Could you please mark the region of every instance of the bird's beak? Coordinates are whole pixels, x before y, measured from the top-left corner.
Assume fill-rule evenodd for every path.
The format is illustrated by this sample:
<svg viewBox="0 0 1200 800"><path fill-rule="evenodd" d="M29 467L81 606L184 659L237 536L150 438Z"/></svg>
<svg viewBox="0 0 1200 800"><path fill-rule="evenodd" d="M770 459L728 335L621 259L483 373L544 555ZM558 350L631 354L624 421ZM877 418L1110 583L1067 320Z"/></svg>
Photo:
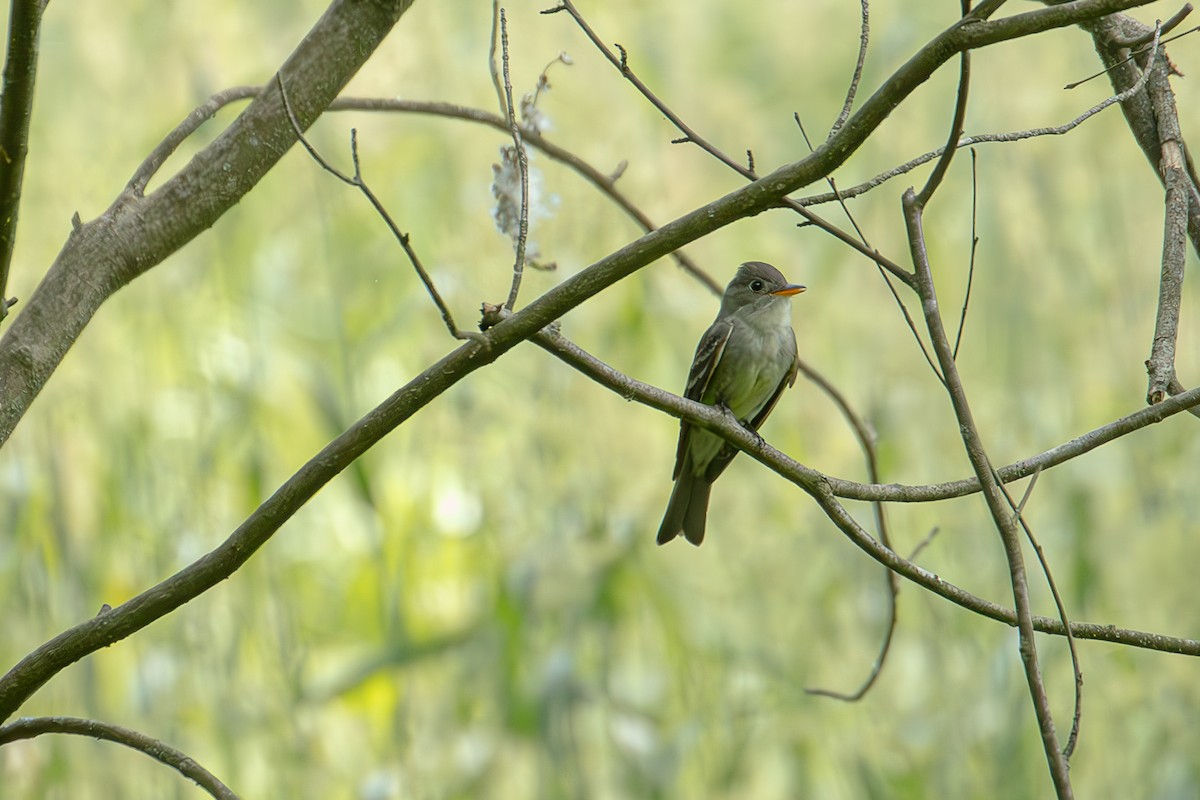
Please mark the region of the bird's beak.
<svg viewBox="0 0 1200 800"><path fill-rule="evenodd" d="M789 284L780 289L770 293L775 296L792 296L806 291L807 286L795 284Z"/></svg>

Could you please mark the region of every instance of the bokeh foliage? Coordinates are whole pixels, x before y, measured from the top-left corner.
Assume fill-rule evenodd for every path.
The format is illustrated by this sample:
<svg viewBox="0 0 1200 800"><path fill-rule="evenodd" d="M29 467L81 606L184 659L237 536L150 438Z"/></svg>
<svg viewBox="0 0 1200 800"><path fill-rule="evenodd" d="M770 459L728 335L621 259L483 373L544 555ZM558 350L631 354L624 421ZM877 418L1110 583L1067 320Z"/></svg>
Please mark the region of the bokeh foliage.
<svg viewBox="0 0 1200 800"><path fill-rule="evenodd" d="M324 491L233 579L146 630L66 671L35 696L21 713L89 715L138 729L181 747L247 797L997 797L1045 797L1045 767L1011 631L905 585L892 659L877 688L856 706L804 695L806 685L852 689L873 662L885 612L881 570L845 541L800 492L743 457L717 484L704 548L655 548L651 540L668 493L676 423L609 393L528 346L449 391ZM295 151L217 227L109 301L66 359L0 457L0 578L6 611L0 653L6 665L107 602L114 606L213 547L286 477L347 424L454 346L395 244L364 202ZM1140 406L1157 288L1162 191L1113 108L1068 136L979 149L978 265L960 363L983 435L998 463L1038 452ZM315 1L244 4L218 0L203 7L147 2L48 9L12 295L27 296L65 238L71 213L100 214L151 146L206 95L230 85L265 81L324 7ZM792 111L818 136L838 112L857 46L857 3L640 3L585 4L590 20L682 116L732 153L752 147L760 170L805 154ZM1075 618L1195 637L1200 629L1194 596L1196 420L1181 416L1042 475L1028 509ZM802 355L844 390L879 432L884 480L923 484L969 473L949 408L872 265L779 211L726 228L688 250L723 282L742 259L766 259L811 289L794 304ZM489 182L503 135L458 121L390 115L327 114L312 136L328 157L348 163L348 128L357 126L365 174L420 252L463 327L507 291L512 249L491 225ZM510 8L514 84L530 90L543 66L565 49L575 62L551 71L550 137L606 170L628 159L622 189L662 222L735 188L740 181L693 147L667 143L677 134L592 52L567 17ZM1186 797L1200 784L1200 697L1190 659L1085 643L1085 725L1071 774L1079 795ZM678 390L696 339L716 309L712 295L664 259L566 317L564 333L623 372ZM349 92L495 106L487 72L490 3L417 3ZM1059 88L1099 69L1086 34L1070 29L978 53L968 133L1061 124L1106 95L1106 81ZM198 791L139 755L93 741L47 737L0 752L0 797L198 797ZM980 499L889 509L898 551L908 553L936 527L921 564L980 595L1009 601L1004 555ZM559 272L527 274L526 299L638 235L633 224L568 170L535 155L546 205L534 235ZM789 392L763 433L781 449L832 475L863 476L854 438L814 386ZM844 187L943 143L955 72L945 68L888 122L837 177ZM925 221L946 316L954 315L965 287L971 208L969 158L963 153ZM867 92L955 15L955 4L873 8ZM899 179L851 205L873 244L904 262ZM1072 677L1062 642L1041 640L1045 671L1060 726L1069 725ZM1178 366L1184 382L1198 374L1194 282L1186 289ZM226 109L176 159L186 158L235 113ZM1184 126L1193 122L1194 90L1176 81ZM1185 74L1196 61L1183 41L1172 52ZM1039 584L1036 610L1053 613Z"/></svg>

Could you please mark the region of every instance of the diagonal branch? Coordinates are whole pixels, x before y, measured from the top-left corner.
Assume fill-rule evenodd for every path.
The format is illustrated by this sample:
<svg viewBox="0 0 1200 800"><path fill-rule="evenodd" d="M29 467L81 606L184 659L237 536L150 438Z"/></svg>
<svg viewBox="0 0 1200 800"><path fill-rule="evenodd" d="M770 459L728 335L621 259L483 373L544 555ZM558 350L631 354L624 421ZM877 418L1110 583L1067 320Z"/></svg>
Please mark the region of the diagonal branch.
<svg viewBox="0 0 1200 800"><path fill-rule="evenodd" d="M48 379L99 308L111 294L162 261L208 228L252 189L297 140L277 91L262 91L227 129L157 190L141 198L133 189L123 192L99 219L77 225L33 295L0 339L0 447L6 441ZM411 4L412 0L381 0L367 3L356 0L335 0L280 69L301 127L307 129L363 64Z"/></svg>
<svg viewBox="0 0 1200 800"><path fill-rule="evenodd" d="M574 353L562 339L530 325L539 306L549 302L545 296L487 329L485 343L467 342L416 377L337 437L290 477L218 547L169 578L124 603L64 631L29 654L0 678L0 720L8 718L46 682L67 666L134 633L229 578L318 491L376 443L466 376L489 364L523 340L534 337L540 346L554 345L555 355ZM693 402L629 378L590 357L571 364L616 392L714 432L808 492L853 543L877 561L906 578L967 609L1012 626L1017 621L1013 611L973 595L894 553L860 527L832 493L832 480L778 452L714 407ZM1200 656L1200 641L1119 628L1112 625L1072 622L1070 631L1078 637L1185 655ZM1142 411L1166 416L1174 406L1200 403L1199 389ZM1041 632L1064 635L1061 620L1034 616L1034 626ZM617 254L589 269L605 272L619 271L628 255Z"/></svg>
<svg viewBox="0 0 1200 800"><path fill-rule="evenodd" d="M157 264L208 227L255 185L296 140L277 92L263 92L223 134L155 192L142 199L123 194L101 218L79 227L70 237L26 309L0 339L0 447L6 441L47 380L104 300L119 288ZM1079 0L991 21L956 24L929 41L853 114L841 131L803 159L784 166L644 236L554 288L502 325L517 325L527 337L579 303L651 262L702 236L778 205L782 198L836 170L907 96L959 52L1069 25L1151 1L1147 0ZM336 0L281 69L302 128L311 124L409 6L412 0L370 4Z"/></svg>

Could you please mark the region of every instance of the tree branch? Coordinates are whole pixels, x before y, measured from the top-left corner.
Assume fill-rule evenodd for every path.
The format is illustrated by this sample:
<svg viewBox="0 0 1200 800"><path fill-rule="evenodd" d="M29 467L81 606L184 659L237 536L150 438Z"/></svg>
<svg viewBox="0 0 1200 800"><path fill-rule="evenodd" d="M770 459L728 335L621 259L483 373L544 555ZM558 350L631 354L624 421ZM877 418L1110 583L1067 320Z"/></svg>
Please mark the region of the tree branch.
<svg viewBox="0 0 1200 800"><path fill-rule="evenodd" d="M950 397L966 452L982 488L984 497L1002 540L1009 568L1019 635L1019 651L1040 729L1045 754L1058 797L1062 800L1073 797L1067 762L1059 745L1038 658L1027 578L1019 531L1004 505L1004 496L998 484L975 423L941 318L924 240L922 221L922 202L910 188L903 196L904 213L928 331L945 378L945 386Z"/></svg>
<svg viewBox="0 0 1200 800"><path fill-rule="evenodd" d="M1154 47L1146 68L1150 73L1148 89L1156 119L1161 147L1159 170L1165 185L1164 208L1164 224L1158 304L1151 353L1147 363L1148 376L1147 403L1158 403L1169 396L1169 386L1175 379L1175 353L1187 248L1188 213L1193 186L1185 167L1185 149L1174 97L1169 81L1169 66L1166 58Z"/></svg>
<svg viewBox="0 0 1200 800"><path fill-rule="evenodd" d="M1145 74L1152 72L1145 53L1141 53L1140 68L1136 56L1132 59L1129 43L1152 37L1154 29L1126 15L1116 13L1091 20L1083 26L1092 36L1096 51L1115 90L1120 93L1142 81ZM1135 91L1122 102L1121 107L1134 138L1159 178L1165 184L1166 176L1160 171L1163 141L1153 102L1147 91ZM1187 228L1194 252L1200 253L1200 189L1194 169L1188 162L1187 170L1189 195ZM1176 118L1174 126L1179 126Z"/></svg>
<svg viewBox="0 0 1200 800"><path fill-rule="evenodd" d="M1008 483L1030 476L1038 471L1059 465L1135 431L1182 412L1197 413L1196 408L1200 406L1200 387L1187 390L1176 382L1171 389L1173 397L1155 406L1142 408L1126 416L1074 438L1051 449L995 470L999 480ZM885 485L863 484L832 477L827 477L833 495L846 499L859 500L881 500L893 502L921 502L958 498L981 491L978 478L968 478L936 484L920 485L889 484Z"/></svg>
<svg viewBox="0 0 1200 800"><path fill-rule="evenodd" d="M466 343L433 365L346 431L288 480L217 549L169 579L108 612L69 629L32 652L0 680L0 718L6 718L63 667L148 625L228 577L320 488L385 435L454 384L538 332L566 312L653 261L706 234L775 205L785 195L830 173L883 121L892 108L959 51L1074 22L1148 0L1080 0L1074 3L950 29L931 40L852 116L842 130L811 154L649 233L581 271L487 331L486 341ZM108 213L73 234L30 305L0 342L0 443L6 439L69 346L107 295L155 264L207 226L252 186L296 139L277 92L263 92L221 137L162 187L143 199L121 198ZM335 3L282 69L285 85L297 87L290 97L301 125L309 125L341 85L327 76L331 72L344 82L407 7L407 2L365 8L348 0ZM843 513L824 479L809 486L829 515L863 548L903 574L919 576L938 594L954 594L953 587L884 548ZM1129 639L1130 643L1153 642L1173 651L1187 651L1194 643L1146 634L1079 628L1081 638ZM762 461L765 445L735 438L749 432L728 433L732 442ZM1010 622L1012 612L984 603L980 612ZM1058 620L1039 620L1048 631L1062 630Z"/></svg>
<svg viewBox="0 0 1200 800"><path fill-rule="evenodd" d="M12 0L10 7L9 32L3 78L3 89L0 95L0 322L6 317L9 307L17 301L5 297L15 244L18 215L20 205L36 76L41 22L46 0Z"/></svg>
<svg viewBox="0 0 1200 800"><path fill-rule="evenodd" d="M111 293L153 266L209 226L251 188L296 140L277 92L265 92L222 135L160 189L142 199L123 195L104 216L75 230L35 294L36 306L22 313L0 341L0 447L5 441L98 307ZM1071 3L991 21L956 25L932 39L851 116L844 128L805 158L785 166L645 236L564 282L527 307L519 323L508 319L501 325L518 325L528 336L566 311L657 258L733 222L777 205L783 197L837 169L898 104L957 52L1072 24L1151 0L1077 0ZM286 85L297 87L291 98L302 126L311 124L412 2L404 0L378 5L337 0L280 71Z"/></svg>
<svg viewBox="0 0 1200 800"><path fill-rule="evenodd" d="M79 735L120 744L140 752L161 763L174 769L220 800L238 800L238 796L210 772L189 756L159 740L133 730L95 720L69 717L39 717L35 718L24 718L0 727L0 746L16 741L29 739L45 734L53 733Z"/></svg>
<svg viewBox="0 0 1200 800"><path fill-rule="evenodd" d="M632 378L594 357L554 331L548 329L538 332L532 339L533 343L578 371L622 397L664 412L714 433L811 495L834 523L855 545L881 564L914 583L968 610L1012 626L1018 622L1013 611L976 596L944 580L886 547L862 528L833 494L829 477L794 460L772 447L760 437L729 418L721 409L689 400ZM1117 628L1112 625L1072 622L1069 629L1077 638L1105 641L1183 655L1200 656L1200 641ZM1063 636L1065 632L1062 622L1055 618L1033 616L1033 625L1040 632ZM490 318L497 322L503 315L494 308ZM1200 402L1200 390L1196 390L1196 402Z"/></svg>
<svg viewBox="0 0 1200 800"><path fill-rule="evenodd" d="M228 129L153 193L143 197L127 189L99 219L76 226L44 279L0 341L0 447L5 441L98 308L112 293L157 264L205 230L255 186L297 140L277 91L261 92ZM379 1L335 0L280 69L301 126L306 130L353 76L411 4L412 0Z"/></svg>

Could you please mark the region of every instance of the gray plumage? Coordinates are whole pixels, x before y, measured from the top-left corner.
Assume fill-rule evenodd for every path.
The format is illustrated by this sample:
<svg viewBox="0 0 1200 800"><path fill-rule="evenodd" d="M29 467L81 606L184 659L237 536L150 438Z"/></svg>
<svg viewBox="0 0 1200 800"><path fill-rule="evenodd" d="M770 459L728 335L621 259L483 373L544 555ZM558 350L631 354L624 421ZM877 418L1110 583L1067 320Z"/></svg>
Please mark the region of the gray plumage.
<svg viewBox="0 0 1200 800"><path fill-rule="evenodd" d="M790 297L805 290L804 286L790 284L774 266L757 261L743 263L725 290L718 316L699 341L684 396L692 400L728 408L741 423L755 432L770 413L785 388L794 384L798 367L796 339L790 323ZM712 484L738 452L719 437L682 421L673 478L675 483L656 541L661 545L681 534L694 545L700 545L704 538L707 508Z"/></svg>

